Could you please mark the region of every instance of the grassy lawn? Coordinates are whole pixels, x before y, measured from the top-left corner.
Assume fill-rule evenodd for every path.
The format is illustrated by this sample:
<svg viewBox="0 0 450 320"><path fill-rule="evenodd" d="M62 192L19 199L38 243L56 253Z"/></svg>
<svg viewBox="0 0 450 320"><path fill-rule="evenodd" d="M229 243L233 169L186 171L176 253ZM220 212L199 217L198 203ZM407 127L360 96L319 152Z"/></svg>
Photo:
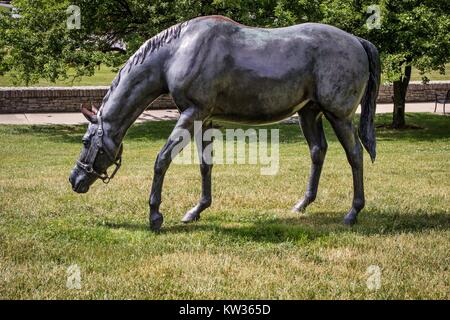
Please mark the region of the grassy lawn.
<svg viewBox="0 0 450 320"><path fill-rule="evenodd" d="M112 72L108 67L102 66L96 72L94 76L90 77L84 77L75 81L71 79L64 81L60 80L55 83L50 82L46 80L42 80L38 83L32 85L42 87L49 86L103 86L109 86L116 75L116 72ZM436 71L426 74L430 80L450 80L450 63L446 67L446 73L443 75ZM4 76L0 76L0 87L6 87L15 86L11 77L7 74ZM422 77L417 69L412 69L411 81L421 81Z"/></svg>
<svg viewBox="0 0 450 320"><path fill-rule="evenodd" d="M440 74L439 71L433 71L429 73L424 74L431 80L437 81L450 80L450 64L446 64L445 69L445 74ZM411 81L420 81L422 80L422 76L417 69L413 68L412 71L411 77Z"/></svg>
<svg viewBox="0 0 450 320"><path fill-rule="evenodd" d="M296 125L276 125L280 130L280 170L277 176L259 176L260 167L253 165L215 165L213 172L213 204L198 223L185 226L179 221L186 210L196 203L200 193L199 171L196 165L172 165L167 174L161 210L165 215L164 230L158 235L147 230L147 200L152 174L153 161L173 126L173 121L134 125L125 139L124 164L116 179L106 186L97 182L85 196L73 193L67 179L81 146L81 138L85 130L83 126L0 126L0 288L0 298L142 298L157 299L180 298L265 298L269 299L302 298L375 299L450 298L449 268L450 220L450 118L428 114L407 114L407 122L424 128L397 132L386 129L378 129L378 158L373 166L365 153L366 208L360 215L359 224L351 228L342 225L342 219L351 204L352 188L351 172L342 149L327 123L329 148L317 200L304 215L292 214L289 210L304 192L310 164L307 146ZM76 263L81 269L81 290L66 289L66 269ZM381 267L381 289L372 291L367 288L367 268L372 265ZM389 123L390 116L377 117L377 124Z"/></svg>
<svg viewBox="0 0 450 320"><path fill-rule="evenodd" d="M47 80L41 80L36 84L31 85L34 86L40 87L55 86L109 86L116 75L116 72L111 71L111 69L105 66L101 66L100 68L96 70L94 76L90 77L77 78L75 81L71 77L67 80L59 80L54 83ZM6 74L5 76L0 76L0 87L7 87L16 86L13 82L13 80L10 75ZM69 72L69 76L74 74ZM24 86L24 84L19 84L19 86Z"/></svg>

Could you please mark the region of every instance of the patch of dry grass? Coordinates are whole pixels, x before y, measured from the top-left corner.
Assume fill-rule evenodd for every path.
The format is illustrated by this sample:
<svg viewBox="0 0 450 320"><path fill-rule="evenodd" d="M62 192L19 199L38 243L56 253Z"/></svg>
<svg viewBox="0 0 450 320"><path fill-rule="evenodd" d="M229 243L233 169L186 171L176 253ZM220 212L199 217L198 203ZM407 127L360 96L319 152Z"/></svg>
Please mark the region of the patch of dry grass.
<svg viewBox="0 0 450 320"><path fill-rule="evenodd" d="M164 230L158 235L147 230L147 202L154 158L173 126L173 122L149 123L133 126L125 141L124 164L116 179L108 186L97 183L86 196L73 193L67 179L79 151L84 128L79 126L0 126L0 298L141 298L158 299L179 298L358 299L374 299L449 298L449 248L450 134L449 117L416 114L407 116L407 122L425 128L420 130L390 131L384 128L378 131L378 159L373 166L365 156L366 209L360 214L359 224L350 229L340 223L352 201L351 172L342 149L327 125L329 147L317 200L302 217L289 211L305 189L310 163L307 147L296 125L277 125L280 129L280 173L275 176L259 176L260 166L244 165L216 165L213 170L213 204L198 223L185 226L178 220L198 200L200 189L199 169L195 166L173 165L168 172L163 195L162 211L165 215ZM66 271L70 264L80 265L82 290L67 290ZM367 288L367 269L371 264L381 268L381 289L372 291ZM380 116L376 123L389 122L388 116Z"/></svg>

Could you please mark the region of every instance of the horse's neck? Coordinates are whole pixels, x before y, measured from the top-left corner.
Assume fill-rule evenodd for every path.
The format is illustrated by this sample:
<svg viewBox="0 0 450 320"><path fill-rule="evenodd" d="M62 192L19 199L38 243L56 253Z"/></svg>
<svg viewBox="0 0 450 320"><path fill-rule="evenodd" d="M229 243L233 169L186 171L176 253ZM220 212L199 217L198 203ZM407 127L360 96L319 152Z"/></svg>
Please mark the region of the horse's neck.
<svg viewBox="0 0 450 320"><path fill-rule="evenodd" d="M148 83L141 83L138 85L128 85L128 81L118 85L113 93L102 107L102 116L104 120L105 130L105 134L108 134L111 139L120 144L130 126L134 123L151 102L157 98L163 93L160 83L152 83L147 80L142 80ZM132 71L127 76L133 76Z"/></svg>
<svg viewBox="0 0 450 320"><path fill-rule="evenodd" d="M129 60L116 79L107 100L103 106L103 111L106 130L109 129L110 137L117 142L121 142L129 127L133 124L148 105L162 94L167 86L160 80L166 78L161 76L166 60L170 57L171 47L178 45L179 37L170 40L170 43L165 42L163 46L159 47L155 50L149 50L147 45L143 45ZM151 44L152 38L149 43Z"/></svg>
<svg viewBox="0 0 450 320"><path fill-rule="evenodd" d="M104 114L104 120L105 134L107 135L117 143L120 143L131 125L135 122L142 113L144 111L151 101L155 100L162 93L157 93L153 95L152 94L151 98L144 102L140 101L134 101L126 100L130 102L122 105L117 104L104 108L102 114Z"/></svg>

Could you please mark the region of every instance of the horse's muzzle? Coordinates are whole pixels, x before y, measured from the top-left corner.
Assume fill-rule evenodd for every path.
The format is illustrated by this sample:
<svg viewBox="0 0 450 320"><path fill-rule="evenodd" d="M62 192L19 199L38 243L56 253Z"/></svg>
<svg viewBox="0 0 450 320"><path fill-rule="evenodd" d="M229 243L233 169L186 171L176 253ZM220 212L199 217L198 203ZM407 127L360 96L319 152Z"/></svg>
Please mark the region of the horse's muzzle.
<svg viewBox="0 0 450 320"><path fill-rule="evenodd" d="M73 192L74 191L78 193L84 193L88 192L89 188L89 184L87 180L88 180L86 176L82 174L81 175L77 169L78 168L74 168L71 173L69 177L69 181L71 184Z"/></svg>

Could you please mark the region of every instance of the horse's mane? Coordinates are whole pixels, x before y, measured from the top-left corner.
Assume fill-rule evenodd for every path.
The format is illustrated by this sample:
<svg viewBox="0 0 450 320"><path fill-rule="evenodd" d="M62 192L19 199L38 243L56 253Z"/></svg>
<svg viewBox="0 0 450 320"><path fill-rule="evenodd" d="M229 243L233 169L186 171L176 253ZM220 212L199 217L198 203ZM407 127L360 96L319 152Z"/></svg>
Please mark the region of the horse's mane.
<svg viewBox="0 0 450 320"><path fill-rule="evenodd" d="M178 38L183 30L187 26L188 22L184 22L175 25L161 32L147 41L130 57L126 63L120 70L117 75L114 79L109 89L102 102L102 106L105 104L113 91L118 85L120 81L122 74L126 69L129 73L133 66L138 64L142 64L148 55L149 54L157 50L165 45L169 43L173 40Z"/></svg>

